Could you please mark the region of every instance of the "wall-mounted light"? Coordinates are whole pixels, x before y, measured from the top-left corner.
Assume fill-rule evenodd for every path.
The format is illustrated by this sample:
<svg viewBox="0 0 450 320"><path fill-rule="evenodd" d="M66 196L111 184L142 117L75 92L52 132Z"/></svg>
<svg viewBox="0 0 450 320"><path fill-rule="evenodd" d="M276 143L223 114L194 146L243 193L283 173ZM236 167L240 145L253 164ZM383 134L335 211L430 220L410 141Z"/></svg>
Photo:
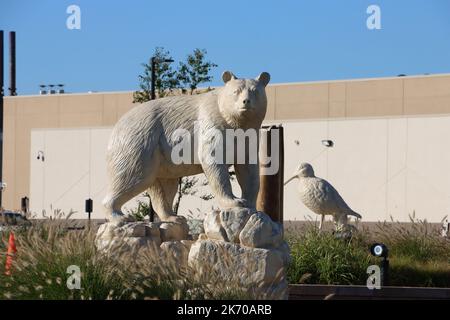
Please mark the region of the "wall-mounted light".
<svg viewBox="0 0 450 320"><path fill-rule="evenodd" d="M300 141L298 140L294 140L294 142L298 147L300 145Z"/></svg>
<svg viewBox="0 0 450 320"><path fill-rule="evenodd" d="M44 162L45 160L44 154L43 151L40 150L38 151L37 160L40 160Z"/></svg>
<svg viewBox="0 0 450 320"><path fill-rule="evenodd" d="M324 146L327 147L332 147L334 146L334 142L331 140L323 140L321 141Z"/></svg>
<svg viewBox="0 0 450 320"><path fill-rule="evenodd" d="M2 191L7 187L7 183L5 182L0 182L0 191Z"/></svg>

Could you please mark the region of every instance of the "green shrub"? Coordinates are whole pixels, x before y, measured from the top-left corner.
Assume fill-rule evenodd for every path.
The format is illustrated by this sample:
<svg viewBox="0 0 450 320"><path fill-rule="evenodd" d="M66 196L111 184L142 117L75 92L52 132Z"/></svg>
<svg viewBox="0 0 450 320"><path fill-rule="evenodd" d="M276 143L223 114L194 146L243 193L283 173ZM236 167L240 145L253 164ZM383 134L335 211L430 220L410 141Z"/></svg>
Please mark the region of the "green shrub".
<svg viewBox="0 0 450 320"><path fill-rule="evenodd" d="M370 258L365 248L361 246L358 239L354 238L347 240L335 238L331 233L320 233L316 228L308 228L303 234L297 235L289 235L287 239L291 249L291 254L292 260L288 272L288 278L290 283L309 283L332 284L352 284L365 282L366 277L366 271Z"/></svg>
<svg viewBox="0 0 450 320"><path fill-rule="evenodd" d="M150 208L149 201L145 202L140 200L138 200L138 206L135 208L129 209L127 212L128 215L136 221L144 221L145 219L149 214Z"/></svg>

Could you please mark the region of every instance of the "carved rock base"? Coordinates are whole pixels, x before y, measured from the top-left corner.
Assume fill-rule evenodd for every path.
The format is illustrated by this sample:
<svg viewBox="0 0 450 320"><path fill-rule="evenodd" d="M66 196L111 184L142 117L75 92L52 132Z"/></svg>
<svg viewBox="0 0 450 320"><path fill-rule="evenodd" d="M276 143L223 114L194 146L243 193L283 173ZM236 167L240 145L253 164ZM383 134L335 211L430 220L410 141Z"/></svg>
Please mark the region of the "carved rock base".
<svg viewBox="0 0 450 320"><path fill-rule="evenodd" d="M189 253L188 262L189 266L201 274L211 275L222 278L224 283L236 284L257 298L270 299L287 299L288 293L288 285L286 277L286 273L290 260L290 254L288 245L283 239L283 230L281 225L272 221L269 216L261 212L251 213L245 208L235 208L231 210L215 211L207 215L205 219L205 234L200 235L198 240L193 244Z"/></svg>
<svg viewBox="0 0 450 320"><path fill-rule="evenodd" d="M136 257L144 251L154 251L150 253L158 254L162 258L167 258L170 254L175 260L175 265L182 267L187 267L187 258L191 245L193 241L188 240L189 237L188 232L189 229L187 223L169 222L158 222L154 223L148 222L123 222L119 224L115 222L108 222L99 227L95 240L96 247L100 251L119 256L122 252L126 251Z"/></svg>
<svg viewBox="0 0 450 320"><path fill-rule="evenodd" d="M172 261L178 269L191 270L195 275L207 279L213 277L225 286L238 287L249 293L254 297L264 299L287 299L288 293L288 285L286 277L286 273L290 260L290 254L288 245L283 239L283 229L281 224L273 222L264 212L252 212L245 208L234 208L221 211L214 211L208 214L204 221L204 227L205 233L200 234L196 242L189 240L188 223L170 222L124 222L120 224L109 222L100 226L95 241L98 250L112 254L120 255L123 250L137 258L146 250L150 250L164 261Z"/></svg>

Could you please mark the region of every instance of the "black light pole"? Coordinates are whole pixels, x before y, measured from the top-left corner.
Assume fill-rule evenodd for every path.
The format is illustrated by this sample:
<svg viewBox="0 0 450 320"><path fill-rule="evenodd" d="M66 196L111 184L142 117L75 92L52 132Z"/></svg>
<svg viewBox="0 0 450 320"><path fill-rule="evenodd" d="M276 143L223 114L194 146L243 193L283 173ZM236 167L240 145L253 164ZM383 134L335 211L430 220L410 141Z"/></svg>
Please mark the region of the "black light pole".
<svg viewBox="0 0 450 320"><path fill-rule="evenodd" d="M151 60L151 100L153 100L156 98L155 93L155 81L156 75L155 71L156 61L155 57L152 57Z"/></svg>
<svg viewBox="0 0 450 320"><path fill-rule="evenodd" d="M156 98L155 88L156 80L156 74L155 70L157 64L162 62L165 63L170 63L175 61L171 59L158 60L154 55L151 59L151 100L155 100ZM152 206L151 199L149 196L149 218L150 222L154 222L154 217L155 213L153 208Z"/></svg>
<svg viewBox="0 0 450 320"><path fill-rule="evenodd" d="M156 57L152 57L151 60L151 100L157 99L156 98L155 90L156 78L156 74L155 70L157 63L162 63L160 62L166 63L170 63L175 61L171 59L158 60Z"/></svg>

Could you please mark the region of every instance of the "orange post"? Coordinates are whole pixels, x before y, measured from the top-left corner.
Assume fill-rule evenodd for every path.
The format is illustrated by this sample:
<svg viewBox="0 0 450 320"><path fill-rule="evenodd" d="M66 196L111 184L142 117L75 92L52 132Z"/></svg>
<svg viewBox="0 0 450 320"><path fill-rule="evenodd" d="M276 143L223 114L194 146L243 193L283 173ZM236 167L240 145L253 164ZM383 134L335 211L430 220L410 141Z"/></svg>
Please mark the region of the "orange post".
<svg viewBox="0 0 450 320"><path fill-rule="evenodd" d="M11 275L11 269L14 255L15 255L17 251L15 243L15 239L14 234L13 232L10 232L7 255L5 269L5 274L7 275Z"/></svg>

